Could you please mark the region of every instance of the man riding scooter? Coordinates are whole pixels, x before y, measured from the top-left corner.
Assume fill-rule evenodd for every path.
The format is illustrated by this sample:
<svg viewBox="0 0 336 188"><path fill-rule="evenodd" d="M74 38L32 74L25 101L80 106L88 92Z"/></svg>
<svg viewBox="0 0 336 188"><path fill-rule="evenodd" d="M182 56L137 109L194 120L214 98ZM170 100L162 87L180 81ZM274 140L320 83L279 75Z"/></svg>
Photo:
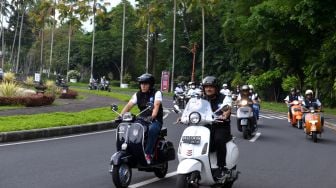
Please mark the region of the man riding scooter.
<svg viewBox="0 0 336 188"><path fill-rule="evenodd" d="M314 108L314 110L318 110L320 111L322 107L322 105L318 98L315 98L313 95L313 91L309 89L307 90L306 90L305 94L305 98L302 103L303 106L307 109ZM321 124L323 127L324 123L324 118L325 117L321 116ZM305 124L305 113L303 116L303 121Z"/></svg>
<svg viewBox="0 0 336 188"><path fill-rule="evenodd" d="M148 164L151 164L152 160L155 142L160 131L163 123L163 115L162 98L162 94L160 91L156 91L154 87L155 79L151 74L145 74L141 75L138 79L140 90L134 94L128 103L124 108L121 113L129 112L134 105L138 105L138 107L141 111L145 109L148 102L154 103L154 108L146 113L144 113L144 116L148 116L151 118L152 122L149 128L148 134L148 138L145 150L145 158Z"/></svg>
<svg viewBox="0 0 336 188"><path fill-rule="evenodd" d="M216 150L218 169L213 176L219 179L223 177L225 173L226 169L226 154L227 152L226 147L226 143L232 139L230 124L230 118L231 112L230 107L227 111L223 111L221 115L223 122L214 124L211 128L212 132L213 145ZM204 78L202 83L204 95L204 98L209 101L211 105L212 111L216 111L218 109L219 105L223 103L225 96L219 92L219 87L218 80L213 76L208 76Z"/></svg>
<svg viewBox="0 0 336 188"><path fill-rule="evenodd" d="M284 100L288 107L288 111L289 117L288 122L290 122L291 118L292 120L293 115L291 111L291 103L296 100L297 101L300 103L302 102L303 98L297 93L295 88L291 88L290 93Z"/></svg>

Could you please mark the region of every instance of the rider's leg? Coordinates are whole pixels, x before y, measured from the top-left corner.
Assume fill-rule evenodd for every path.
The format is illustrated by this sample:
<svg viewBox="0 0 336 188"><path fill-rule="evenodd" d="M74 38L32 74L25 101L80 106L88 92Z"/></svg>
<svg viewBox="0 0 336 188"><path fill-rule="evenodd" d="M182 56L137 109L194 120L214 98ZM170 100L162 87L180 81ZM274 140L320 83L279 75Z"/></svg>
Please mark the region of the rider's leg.
<svg viewBox="0 0 336 188"><path fill-rule="evenodd" d="M145 151L147 163L150 163L151 158L148 157L151 157L153 155L155 143L158 135L161 129L161 123L158 121L156 120L155 119L149 127L148 133L148 137L146 146Z"/></svg>
<svg viewBox="0 0 336 188"><path fill-rule="evenodd" d="M227 151L226 144L230 139L231 141L232 137L230 133L230 126L224 125L218 125L220 126L216 126L214 133L214 139L216 150L217 162L217 166L219 167L218 171L214 174L215 177L220 178L224 176L226 170L227 170L225 166L226 166L226 159Z"/></svg>

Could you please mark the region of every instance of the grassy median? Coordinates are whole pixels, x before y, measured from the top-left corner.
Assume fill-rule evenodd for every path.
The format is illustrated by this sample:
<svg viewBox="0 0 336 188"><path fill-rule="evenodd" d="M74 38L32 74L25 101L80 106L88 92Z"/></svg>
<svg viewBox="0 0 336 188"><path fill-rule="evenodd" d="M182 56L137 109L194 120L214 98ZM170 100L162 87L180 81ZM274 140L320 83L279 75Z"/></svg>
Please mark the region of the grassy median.
<svg viewBox="0 0 336 188"><path fill-rule="evenodd" d="M84 124L114 120L117 115L109 109L111 107L101 107L103 108L98 108L76 112L59 112L49 113L30 115L24 115L10 116L0 117L0 132L6 132L24 130L28 130L46 128L67 126ZM137 113L138 111L135 107L132 110L133 113ZM124 107L123 106L119 106L120 110Z"/></svg>

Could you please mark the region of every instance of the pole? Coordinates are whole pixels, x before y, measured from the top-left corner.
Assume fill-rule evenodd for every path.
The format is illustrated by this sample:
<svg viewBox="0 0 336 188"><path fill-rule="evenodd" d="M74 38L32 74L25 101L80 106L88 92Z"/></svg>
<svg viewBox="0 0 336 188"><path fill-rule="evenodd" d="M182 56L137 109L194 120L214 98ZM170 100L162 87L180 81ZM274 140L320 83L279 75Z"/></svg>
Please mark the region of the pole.
<svg viewBox="0 0 336 188"><path fill-rule="evenodd" d="M174 77L175 56L175 40L176 24L176 0L174 0L174 19L173 23L174 21L173 26L173 58L172 67L171 82L171 92L173 92Z"/></svg>
<svg viewBox="0 0 336 188"><path fill-rule="evenodd" d="M201 77L202 81L204 77L204 72L205 64L204 60L205 52L205 21L204 4L202 7L202 79Z"/></svg>
<svg viewBox="0 0 336 188"><path fill-rule="evenodd" d="M56 0L54 0L53 15L52 29L51 40L50 56L49 63L49 68L47 77L49 78L50 74L52 61L53 49L54 37L55 21L56 4Z"/></svg>
<svg viewBox="0 0 336 188"><path fill-rule="evenodd" d="M94 55L95 39L95 20L96 4L96 0L94 0L93 9L93 30L92 43L92 47L91 62L91 70L90 79L93 79L93 63Z"/></svg>
<svg viewBox="0 0 336 188"><path fill-rule="evenodd" d="M194 82L195 70L195 62L196 48L196 43L194 43L193 46L192 51L191 51L193 54L192 71L191 81Z"/></svg>
<svg viewBox="0 0 336 188"><path fill-rule="evenodd" d="M124 0L123 4L124 2L123 11L123 22L122 37L122 46L121 61L120 76L120 88L123 83L123 71L124 55L124 43L125 27L125 15L126 7L126 3Z"/></svg>
<svg viewBox="0 0 336 188"><path fill-rule="evenodd" d="M149 13L148 11L148 16L147 31L147 40L146 55L146 73L148 73L148 66L149 56L148 58L149 54L149 30L150 20ZM148 9L149 12L149 5L147 5Z"/></svg>

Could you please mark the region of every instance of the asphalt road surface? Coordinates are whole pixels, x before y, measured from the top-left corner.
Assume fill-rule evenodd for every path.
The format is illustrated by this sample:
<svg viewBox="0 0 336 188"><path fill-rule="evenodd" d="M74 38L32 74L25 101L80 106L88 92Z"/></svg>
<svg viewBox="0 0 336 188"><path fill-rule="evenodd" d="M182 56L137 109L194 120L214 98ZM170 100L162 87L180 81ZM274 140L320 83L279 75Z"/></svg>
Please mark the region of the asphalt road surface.
<svg viewBox="0 0 336 188"><path fill-rule="evenodd" d="M263 112L259 121L259 130L255 137L250 140L244 140L242 134L237 129L234 116L231 117L232 121L231 126L232 134L236 137L235 141L240 151L238 169L241 173L233 187L240 188L278 188L282 187L291 188L303 187L308 188L329 188L336 187L335 159L336 153L336 132L328 127L316 144L300 130L289 126L285 116ZM0 144L0 188L89 188L114 188L109 171L110 156L116 151L115 144L115 129L100 132L56 138L4 144ZM130 187L157 188L174 187L176 180L176 171L178 163L177 159L170 162L167 177L163 179L156 179L154 173L140 172L133 168L133 175ZM164 126L168 127L168 140L172 141L177 152L178 142L185 126L173 124L178 116L166 108L166 116ZM165 107L172 106L170 101L165 101Z"/></svg>

